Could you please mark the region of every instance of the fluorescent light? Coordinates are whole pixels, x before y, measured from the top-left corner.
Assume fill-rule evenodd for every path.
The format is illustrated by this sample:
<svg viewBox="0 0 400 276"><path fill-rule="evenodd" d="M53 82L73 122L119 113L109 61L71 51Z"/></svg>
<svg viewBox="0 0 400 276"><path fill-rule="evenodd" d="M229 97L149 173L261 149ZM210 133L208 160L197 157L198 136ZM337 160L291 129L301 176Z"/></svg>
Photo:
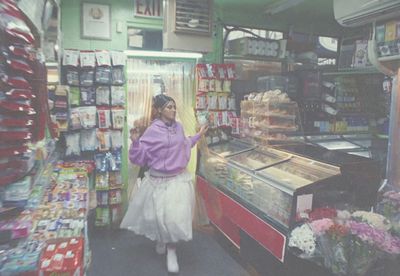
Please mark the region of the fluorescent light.
<svg viewBox="0 0 400 276"><path fill-rule="evenodd" d="M279 0L281 1L276 1L270 5L269 5L265 11L266 14L273 15L281 12L297 5L305 1L303 0Z"/></svg>
<svg viewBox="0 0 400 276"><path fill-rule="evenodd" d="M124 53L128 56L150 57L158 57L179 58L190 58L197 59L202 58L203 55L201 53L189 52L172 52L152 51L132 50L125 50Z"/></svg>

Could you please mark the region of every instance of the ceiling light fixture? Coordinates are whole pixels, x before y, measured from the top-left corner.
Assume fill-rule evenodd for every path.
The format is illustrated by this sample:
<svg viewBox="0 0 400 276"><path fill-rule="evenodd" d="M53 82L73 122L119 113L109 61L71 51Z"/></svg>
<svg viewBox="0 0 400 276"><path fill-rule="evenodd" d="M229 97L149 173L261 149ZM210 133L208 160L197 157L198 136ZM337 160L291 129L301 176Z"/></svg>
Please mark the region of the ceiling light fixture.
<svg viewBox="0 0 400 276"><path fill-rule="evenodd" d="M265 13L269 15L274 15L281 12L298 5L299 4L305 1L303 0L278 0L267 6Z"/></svg>
<svg viewBox="0 0 400 276"><path fill-rule="evenodd" d="M135 50L127 50L123 52L128 56L147 57L153 57L180 58L187 58L198 59L203 57L204 56L200 53L192 52L167 52L155 51Z"/></svg>

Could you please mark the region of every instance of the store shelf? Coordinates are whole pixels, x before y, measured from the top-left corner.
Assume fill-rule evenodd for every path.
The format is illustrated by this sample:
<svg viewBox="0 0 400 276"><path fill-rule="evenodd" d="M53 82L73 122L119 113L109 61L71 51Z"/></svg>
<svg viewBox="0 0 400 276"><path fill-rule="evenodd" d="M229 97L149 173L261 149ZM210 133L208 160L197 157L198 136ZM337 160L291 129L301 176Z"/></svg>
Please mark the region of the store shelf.
<svg viewBox="0 0 400 276"><path fill-rule="evenodd" d="M361 134L359 135L366 134L371 134L371 132L369 131L344 131L340 132L304 132L304 136L313 136L330 135L352 135Z"/></svg>
<svg viewBox="0 0 400 276"><path fill-rule="evenodd" d="M256 116L265 117L271 117L287 119L292 119L292 120L296 119L296 115L291 115L275 113L272 113L268 114L259 114ZM242 115L246 115L250 117L252 117L254 116L253 113L249 112L242 112Z"/></svg>
<svg viewBox="0 0 400 276"><path fill-rule="evenodd" d="M370 116L375 115L367 112L350 111L340 111L340 109L336 115L337 116Z"/></svg>
<svg viewBox="0 0 400 276"><path fill-rule="evenodd" d="M400 55L391 55L393 56L388 56L380 57L379 56L378 61L382 62L391 61L396 62L394 61L400 62Z"/></svg>
<svg viewBox="0 0 400 276"><path fill-rule="evenodd" d="M250 56L232 55L225 55L224 58L224 60L252 60L256 61L275 62L284 62L285 60L286 59L270 57L260 56Z"/></svg>
<svg viewBox="0 0 400 276"><path fill-rule="evenodd" d="M389 139L389 136L385 134L377 134L376 137L380 139Z"/></svg>
<svg viewBox="0 0 400 276"><path fill-rule="evenodd" d="M57 62L46 62L45 64L47 68L57 68L59 67L59 63Z"/></svg>
<svg viewBox="0 0 400 276"><path fill-rule="evenodd" d="M382 74L374 67L367 67L365 68L342 68L337 71L333 72L323 72L323 75L326 76L332 76L349 75L353 75L372 74Z"/></svg>
<svg viewBox="0 0 400 276"><path fill-rule="evenodd" d="M0 207L0 216L3 217L11 216L13 214L18 212L18 208L14 207Z"/></svg>

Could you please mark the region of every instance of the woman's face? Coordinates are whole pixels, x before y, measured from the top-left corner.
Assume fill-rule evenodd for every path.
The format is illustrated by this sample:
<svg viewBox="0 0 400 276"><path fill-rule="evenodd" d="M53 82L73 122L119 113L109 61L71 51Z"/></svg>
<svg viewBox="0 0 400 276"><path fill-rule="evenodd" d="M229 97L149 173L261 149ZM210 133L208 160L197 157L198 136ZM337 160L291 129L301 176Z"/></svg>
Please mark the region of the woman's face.
<svg viewBox="0 0 400 276"><path fill-rule="evenodd" d="M175 121L176 113L176 105L173 101L169 101L161 111L160 116L161 114L161 120L170 122Z"/></svg>

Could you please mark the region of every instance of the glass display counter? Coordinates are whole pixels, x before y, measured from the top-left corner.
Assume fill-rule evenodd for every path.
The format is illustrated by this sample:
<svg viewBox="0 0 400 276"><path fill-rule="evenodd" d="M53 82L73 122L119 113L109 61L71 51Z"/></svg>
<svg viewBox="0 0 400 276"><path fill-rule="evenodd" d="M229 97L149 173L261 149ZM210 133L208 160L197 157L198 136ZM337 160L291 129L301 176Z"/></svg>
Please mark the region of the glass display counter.
<svg viewBox="0 0 400 276"><path fill-rule="evenodd" d="M291 229L295 226L301 214L320 207L353 204L369 208L374 202L374 191L376 196L376 183L378 183L376 165L372 160L308 144L292 145L294 144L271 147L242 148L228 145L211 146L208 152L201 152L197 181L197 188L204 201L210 221L236 245L240 248L243 233L251 237L280 261L284 263L286 248L286 242ZM226 148L230 148L226 154Z"/></svg>
<svg viewBox="0 0 400 276"><path fill-rule="evenodd" d="M326 135L306 136L306 140L311 143L330 150L336 150L368 158L371 158L371 152L370 150L372 141L370 136L365 135L361 134L350 134L348 135Z"/></svg>
<svg viewBox="0 0 400 276"><path fill-rule="evenodd" d="M250 150L254 148L254 146L252 145L236 139L234 139L227 142L220 143L209 146L209 151L221 157L225 157L243 152Z"/></svg>
<svg viewBox="0 0 400 276"><path fill-rule="evenodd" d="M283 152L272 149L265 149L259 150L260 149L250 151L230 157L228 160L238 166L244 167L244 168L252 170L256 170L261 169L274 164L290 159L291 155Z"/></svg>
<svg viewBox="0 0 400 276"><path fill-rule="evenodd" d="M289 228L295 221L296 213L301 210L296 206L297 202L297 195L302 194L304 192L312 194L312 185L319 183L331 177L340 175L340 168L309 159L292 155L277 150L269 149L264 151L254 150L236 155L228 158L227 167L228 181L222 186L259 213L264 217L273 222L278 224L284 228ZM312 202L309 202L309 207L312 208Z"/></svg>
<svg viewBox="0 0 400 276"><path fill-rule="evenodd" d="M234 139L229 141L208 146L208 152L204 152L200 156L200 161L198 170L200 175L216 185L222 185L226 183L228 174L227 169L227 162L226 157L232 156L236 154L241 153L254 149L254 146L246 143L239 140Z"/></svg>

